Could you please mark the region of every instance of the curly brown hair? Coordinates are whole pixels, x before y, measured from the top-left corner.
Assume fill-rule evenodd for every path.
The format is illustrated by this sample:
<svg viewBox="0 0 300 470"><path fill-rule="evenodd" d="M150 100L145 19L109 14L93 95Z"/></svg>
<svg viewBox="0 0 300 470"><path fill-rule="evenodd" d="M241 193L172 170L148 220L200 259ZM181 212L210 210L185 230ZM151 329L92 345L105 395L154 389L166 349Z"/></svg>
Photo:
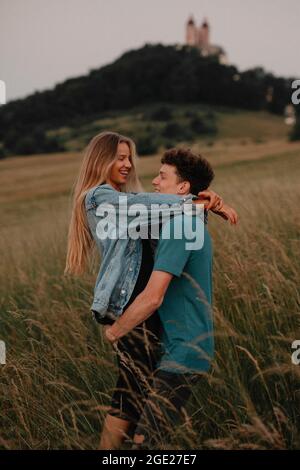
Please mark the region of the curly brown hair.
<svg viewBox="0 0 300 470"><path fill-rule="evenodd" d="M162 164L166 164L174 166L180 181L188 181L190 184L190 192L195 195L208 188L214 177L214 173L211 165L206 159L199 154L194 153L189 149L177 148L173 148L166 151L163 155L161 162Z"/></svg>

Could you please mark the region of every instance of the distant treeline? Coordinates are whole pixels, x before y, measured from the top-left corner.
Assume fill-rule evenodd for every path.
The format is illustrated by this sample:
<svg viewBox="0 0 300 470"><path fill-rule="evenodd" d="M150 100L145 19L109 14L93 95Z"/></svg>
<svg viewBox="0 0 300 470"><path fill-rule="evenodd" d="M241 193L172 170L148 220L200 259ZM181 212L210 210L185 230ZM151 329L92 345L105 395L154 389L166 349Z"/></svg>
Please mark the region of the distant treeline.
<svg viewBox="0 0 300 470"><path fill-rule="evenodd" d="M292 131L290 137L292 141L299 140L300 140L300 105L299 103L296 107L295 105L296 111L296 122Z"/></svg>
<svg viewBox="0 0 300 470"><path fill-rule="evenodd" d="M0 140L2 144L2 155L25 153L49 152L60 150L59 144L52 138L47 137L46 131L64 125L77 125L80 120L111 110L121 110L157 102L174 103L203 103L252 110L267 110L273 113L282 114L286 105L290 102L291 84L292 79L278 78L258 67L241 73L236 67L221 65L215 57L202 57L196 48L156 45L147 45L140 49L127 52L112 64L91 71L88 75L69 79L50 90L35 93L24 99L16 100L0 108Z"/></svg>

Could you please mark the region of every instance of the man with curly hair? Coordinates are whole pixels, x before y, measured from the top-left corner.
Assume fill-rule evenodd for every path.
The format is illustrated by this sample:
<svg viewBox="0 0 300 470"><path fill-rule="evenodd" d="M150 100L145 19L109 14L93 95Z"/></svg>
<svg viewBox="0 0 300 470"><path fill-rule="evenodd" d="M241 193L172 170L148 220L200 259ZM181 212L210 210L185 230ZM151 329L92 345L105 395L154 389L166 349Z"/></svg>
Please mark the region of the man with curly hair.
<svg viewBox="0 0 300 470"><path fill-rule="evenodd" d="M191 393L191 386L196 383L203 374L209 370L214 350L213 326L211 305L212 301L212 242L204 219L191 215L193 229L186 230L186 215L172 217L162 228L158 245L155 255L154 267L148 283L144 290L113 325L105 330L108 341L115 342L158 310L162 325L162 356L155 372L151 392L135 432L134 443L149 448L165 439L171 426L179 422L184 413L184 407ZM213 169L206 159L188 150L174 148L165 152L161 160L162 165L158 175L152 182L156 192L183 195L196 194L208 188L214 177ZM202 232L203 236L202 245L195 248L191 242L194 234ZM236 222L236 214L231 214L231 221ZM177 238L176 233L182 235Z"/></svg>

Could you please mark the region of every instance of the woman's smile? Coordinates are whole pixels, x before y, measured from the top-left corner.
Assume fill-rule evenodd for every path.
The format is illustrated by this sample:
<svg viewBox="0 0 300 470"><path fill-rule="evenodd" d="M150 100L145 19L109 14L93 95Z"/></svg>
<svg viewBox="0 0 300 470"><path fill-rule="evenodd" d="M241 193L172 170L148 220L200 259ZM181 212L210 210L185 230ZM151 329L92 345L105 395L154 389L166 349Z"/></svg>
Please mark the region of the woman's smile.
<svg viewBox="0 0 300 470"><path fill-rule="evenodd" d="M121 185L127 182L127 178L130 172L132 167L131 158L131 154L129 146L125 143L120 143L118 146L117 158L112 166L109 178L107 180L115 189L119 190L120 186Z"/></svg>
<svg viewBox="0 0 300 470"><path fill-rule="evenodd" d="M130 170L128 169L120 169L119 172L121 175L127 177L127 174L128 176Z"/></svg>

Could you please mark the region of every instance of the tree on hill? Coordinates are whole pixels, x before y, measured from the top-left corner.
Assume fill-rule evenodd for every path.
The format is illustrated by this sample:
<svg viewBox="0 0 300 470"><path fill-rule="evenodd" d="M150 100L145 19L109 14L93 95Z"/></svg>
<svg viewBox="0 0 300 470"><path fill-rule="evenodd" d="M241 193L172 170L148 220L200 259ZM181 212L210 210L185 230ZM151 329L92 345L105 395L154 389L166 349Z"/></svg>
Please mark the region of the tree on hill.
<svg viewBox="0 0 300 470"><path fill-rule="evenodd" d="M290 139L291 141L295 141L300 140L300 108L299 110L300 105L300 103L297 108L296 117L296 121L294 125L293 129L290 135Z"/></svg>
<svg viewBox="0 0 300 470"><path fill-rule="evenodd" d="M54 89L35 93L26 98L13 101L0 108L0 142L4 142L7 154L13 152L6 135L13 133L19 136L29 137L37 126L42 125L44 130L76 123L82 119L112 110L120 110L160 102L177 104L182 103L202 103L254 110L266 109L275 113L283 113L284 106L289 102L290 81L265 73L263 69L259 68L240 73L235 66L222 65L213 57L202 57L197 49L185 46L180 48L173 46L165 46L160 45L146 45L140 49L127 52L112 64L91 71L88 75L69 79L57 85ZM265 97L272 88L272 101L268 101Z"/></svg>

